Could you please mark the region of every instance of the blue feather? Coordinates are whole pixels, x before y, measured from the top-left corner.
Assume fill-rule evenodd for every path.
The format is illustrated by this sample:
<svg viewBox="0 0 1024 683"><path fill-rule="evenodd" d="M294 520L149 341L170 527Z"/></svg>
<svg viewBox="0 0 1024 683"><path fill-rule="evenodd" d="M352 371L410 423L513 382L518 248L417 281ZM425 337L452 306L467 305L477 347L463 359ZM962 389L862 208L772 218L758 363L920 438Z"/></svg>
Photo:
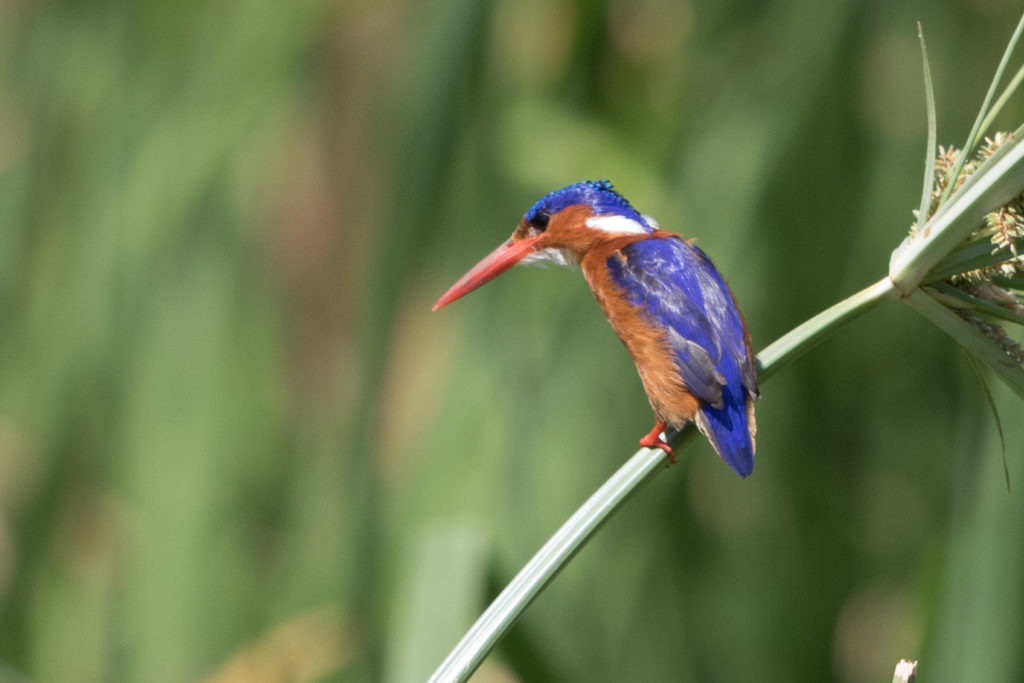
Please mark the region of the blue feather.
<svg viewBox="0 0 1024 683"><path fill-rule="evenodd" d="M607 263L614 281L625 293L630 302L644 309L658 326L665 330L681 376L688 390L701 400L697 424L724 460L743 478L752 472L754 449L747 404L757 396L756 371L746 341L744 325L726 283L706 255L698 248L673 235L640 240L624 247L609 258Z"/></svg>

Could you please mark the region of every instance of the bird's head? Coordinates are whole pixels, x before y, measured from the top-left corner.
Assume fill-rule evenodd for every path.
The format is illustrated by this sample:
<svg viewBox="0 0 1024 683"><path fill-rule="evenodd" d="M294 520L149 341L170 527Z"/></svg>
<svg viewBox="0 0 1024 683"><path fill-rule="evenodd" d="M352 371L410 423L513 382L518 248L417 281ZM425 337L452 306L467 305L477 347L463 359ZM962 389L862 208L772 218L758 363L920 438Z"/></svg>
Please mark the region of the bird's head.
<svg viewBox="0 0 1024 683"><path fill-rule="evenodd" d="M436 310L458 299L520 263L553 262L560 265L574 265L597 243L615 236L651 233L657 229L657 224L650 218L640 214L623 197L613 190L609 180L579 182L548 194L535 203L522 218L509 239L482 260L454 284L432 307Z"/></svg>

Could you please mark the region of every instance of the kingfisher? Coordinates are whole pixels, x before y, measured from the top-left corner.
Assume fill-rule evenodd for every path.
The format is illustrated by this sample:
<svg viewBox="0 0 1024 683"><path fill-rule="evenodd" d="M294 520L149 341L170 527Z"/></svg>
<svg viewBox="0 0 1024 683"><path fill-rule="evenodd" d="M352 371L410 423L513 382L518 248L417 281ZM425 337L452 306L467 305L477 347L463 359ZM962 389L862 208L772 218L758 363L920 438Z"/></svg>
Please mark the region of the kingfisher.
<svg viewBox="0 0 1024 683"><path fill-rule="evenodd" d="M522 217L510 238L463 275L433 306L435 312L519 264L551 263L581 267L584 278L618 338L633 358L655 416L655 427L639 440L642 447L663 449L674 460L672 449L664 439L665 428L679 429L693 421L728 465L742 478L753 472L756 425L753 402L759 397L755 362L749 332L727 283L703 251L681 235L661 229L653 219L636 211L606 180L578 182L541 197Z"/></svg>

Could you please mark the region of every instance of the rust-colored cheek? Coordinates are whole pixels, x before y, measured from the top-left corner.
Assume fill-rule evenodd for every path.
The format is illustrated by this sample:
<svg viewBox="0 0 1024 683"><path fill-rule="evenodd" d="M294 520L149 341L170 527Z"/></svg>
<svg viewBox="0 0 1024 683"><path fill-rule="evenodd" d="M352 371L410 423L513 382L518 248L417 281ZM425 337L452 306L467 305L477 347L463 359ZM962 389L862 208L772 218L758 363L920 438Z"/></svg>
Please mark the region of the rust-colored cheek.
<svg viewBox="0 0 1024 683"><path fill-rule="evenodd" d="M547 242L545 246L568 249L574 252L581 258L595 245L595 231L586 226L586 221L593 216L593 212L589 206L583 205L576 205L564 209L552 217L546 232Z"/></svg>

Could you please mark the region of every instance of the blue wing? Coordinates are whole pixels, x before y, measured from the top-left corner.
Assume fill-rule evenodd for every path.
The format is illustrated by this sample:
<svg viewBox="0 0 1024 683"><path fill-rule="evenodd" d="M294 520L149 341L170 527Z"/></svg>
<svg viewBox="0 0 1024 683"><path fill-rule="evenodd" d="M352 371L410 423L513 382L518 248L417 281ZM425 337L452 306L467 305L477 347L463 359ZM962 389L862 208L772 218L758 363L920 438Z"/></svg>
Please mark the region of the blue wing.
<svg viewBox="0 0 1024 683"><path fill-rule="evenodd" d="M696 421L717 451L740 476L748 476L753 468L753 413L749 405L757 396L756 371L747 340L745 327L727 285L710 260L700 249L673 235L636 241L613 253L606 262L615 283L624 290L631 303L645 309L655 322L666 331L681 376L688 390L702 401Z"/></svg>

